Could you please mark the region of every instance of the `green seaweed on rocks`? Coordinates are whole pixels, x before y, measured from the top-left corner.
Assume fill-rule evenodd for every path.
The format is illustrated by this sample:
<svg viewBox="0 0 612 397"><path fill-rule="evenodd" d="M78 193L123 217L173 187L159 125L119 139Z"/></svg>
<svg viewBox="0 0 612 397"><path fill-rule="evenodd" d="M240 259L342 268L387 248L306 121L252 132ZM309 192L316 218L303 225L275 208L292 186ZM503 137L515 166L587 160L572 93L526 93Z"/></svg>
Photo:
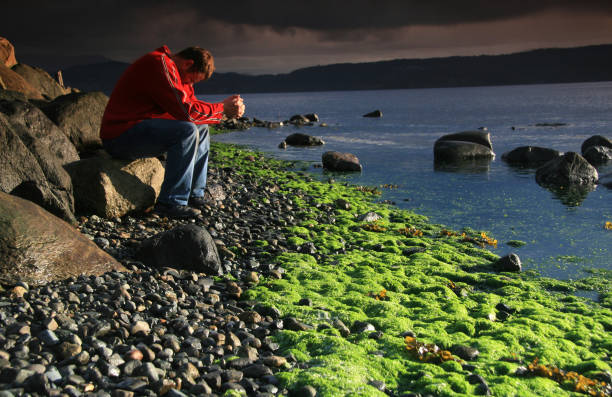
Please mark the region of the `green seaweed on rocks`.
<svg viewBox="0 0 612 397"><path fill-rule="evenodd" d="M315 387L318 396L381 396L411 392L441 396L465 396L483 393L483 383L470 383L473 374L480 375L492 395L542 396L571 396L584 395L549 378L515 375L523 357L536 358L595 380L595 374L610 372L612 344L612 311L610 307L609 275L593 272L590 278L570 282L543 278L531 273L494 273L492 265L499 257L489 250L495 240L488 232L465 229L459 232L429 222L426 217L388 205L372 203L372 192L325 181L286 170L291 165L228 145L215 145L213 152L218 163L262 180L273 181L302 216L282 229L283 236L295 249L266 256L264 261L284 269L283 278L266 277L242 294L242 299L277 308L284 318L293 317L310 326L304 331L281 329L272 336L280 347L276 354L293 354L300 364L274 374L291 393L306 385ZM422 361L406 350L405 336L459 356L465 365L451 359L437 364ZM577 288L601 291L599 302L572 295ZM381 218L371 227L359 217L371 211ZM421 231L423 235L398 231L411 228ZM340 208L335 204L340 198L351 204ZM298 304L306 298L313 304ZM384 299L374 299L384 291ZM311 243L312 250L301 249ZM262 251L271 248L262 244Z"/></svg>

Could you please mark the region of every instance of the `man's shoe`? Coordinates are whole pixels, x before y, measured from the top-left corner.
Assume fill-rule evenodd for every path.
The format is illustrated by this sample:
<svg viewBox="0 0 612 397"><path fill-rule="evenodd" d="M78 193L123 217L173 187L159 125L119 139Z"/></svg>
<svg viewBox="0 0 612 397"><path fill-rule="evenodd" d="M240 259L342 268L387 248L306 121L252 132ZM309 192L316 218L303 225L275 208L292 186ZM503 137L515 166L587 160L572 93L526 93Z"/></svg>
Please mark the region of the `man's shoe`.
<svg viewBox="0 0 612 397"><path fill-rule="evenodd" d="M209 203L210 202L204 198L206 197L199 197L191 196L189 199L189 205L193 207L202 207Z"/></svg>
<svg viewBox="0 0 612 397"><path fill-rule="evenodd" d="M173 205L160 202L157 202L153 210L153 212L161 216L172 218L192 218L197 216L202 212L199 210L188 206L180 205Z"/></svg>

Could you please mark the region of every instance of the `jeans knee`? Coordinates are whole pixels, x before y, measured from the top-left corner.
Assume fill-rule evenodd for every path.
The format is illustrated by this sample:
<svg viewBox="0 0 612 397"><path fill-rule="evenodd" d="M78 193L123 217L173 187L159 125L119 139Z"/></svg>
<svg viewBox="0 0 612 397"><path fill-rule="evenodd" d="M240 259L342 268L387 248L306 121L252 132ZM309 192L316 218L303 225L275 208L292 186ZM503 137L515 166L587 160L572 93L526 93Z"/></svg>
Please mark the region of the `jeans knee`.
<svg viewBox="0 0 612 397"><path fill-rule="evenodd" d="M197 125L191 122L184 121L180 121L177 129L177 134L182 141L187 140L196 140L199 135L199 131Z"/></svg>

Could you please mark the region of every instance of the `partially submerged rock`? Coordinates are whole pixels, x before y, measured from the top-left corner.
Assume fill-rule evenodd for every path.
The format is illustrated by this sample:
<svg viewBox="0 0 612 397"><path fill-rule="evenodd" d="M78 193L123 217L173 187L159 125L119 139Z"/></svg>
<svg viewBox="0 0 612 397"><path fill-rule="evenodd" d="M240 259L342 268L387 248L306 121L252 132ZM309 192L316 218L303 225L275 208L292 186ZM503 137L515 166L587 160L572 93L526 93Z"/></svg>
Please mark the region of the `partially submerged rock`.
<svg viewBox="0 0 612 397"><path fill-rule="evenodd" d="M97 275L113 270L126 270L122 265L67 223L52 215L36 205L26 200L0 192L0 224L4 225L0 230L0 282L7 284L14 284L20 281L33 285L41 285L53 280L58 280L82 274Z"/></svg>
<svg viewBox="0 0 612 397"><path fill-rule="evenodd" d="M364 114L362 117L374 118L378 118L382 117L382 111L378 110L374 110L374 111Z"/></svg>
<svg viewBox="0 0 612 397"><path fill-rule="evenodd" d="M539 166L562 155L563 153L553 149L534 146L521 146L503 154L502 156L502 160L510 164L530 167Z"/></svg>
<svg viewBox="0 0 612 397"><path fill-rule="evenodd" d="M522 266L521 261L518 255L514 253L509 254L502 257L494 263L494 267L497 271L504 272L519 272L522 270Z"/></svg>
<svg viewBox="0 0 612 397"><path fill-rule="evenodd" d="M150 266L157 267L171 267L202 272L208 275L222 275L223 271L216 246L210 234L204 228L191 224L179 226L171 230L159 234L143 242L137 254L137 259Z"/></svg>
<svg viewBox="0 0 612 397"><path fill-rule="evenodd" d="M496 156L493 151L489 132L481 130L477 131L468 131L452 134L444 135L437 140L434 145L434 162L456 162L471 159L492 159Z"/></svg>
<svg viewBox="0 0 612 397"><path fill-rule="evenodd" d="M164 169L160 161L156 158L147 158L131 161L114 159L107 157L94 157L67 164L65 168L71 176L74 190L76 212L91 213L108 218L120 217L132 211L144 210L154 205L156 199L159 194L164 175Z"/></svg>
<svg viewBox="0 0 612 397"><path fill-rule="evenodd" d="M285 138L285 142L287 145L298 146L319 146L325 143L321 138L312 136L305 134L299 133L295 133L290 135Z"/></svg>
<svg viewBox="0 0 612 397"><path fill-rule="evenodd" d="M360 163L358 158L353 154L349 153L344 153L333 151L327 151L322 156L322 162L324 168L330 171L362 171L362 167Z"/></svg>
<svg viewBox="0 0 612 397"><path fill-rule="evenodd" d="M536 182L541 185L567 186L568 185L591 185L597 182L598 176L597 170L583 157L574 152L568 152L556 159L550 161L536 170Z"/></svg>

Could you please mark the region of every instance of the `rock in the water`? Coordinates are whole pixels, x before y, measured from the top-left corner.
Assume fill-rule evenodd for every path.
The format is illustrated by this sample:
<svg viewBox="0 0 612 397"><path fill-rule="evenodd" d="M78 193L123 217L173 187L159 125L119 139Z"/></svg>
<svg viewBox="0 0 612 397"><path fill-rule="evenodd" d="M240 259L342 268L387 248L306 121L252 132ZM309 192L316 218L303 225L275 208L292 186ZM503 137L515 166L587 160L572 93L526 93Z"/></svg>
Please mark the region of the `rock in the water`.
<svg viewBox="0 0 612 397"><path fill-rule="evenodd" d="M502 272L520 272L522 269L521 261L518 255L514 254L515 253L510 253L496 261L494 264L495 269Z"/></svg>
<svg viewBox="0 0 612 397"><path fill-rule="evenodd" d="M376 110L371 112L370 112L363 115L363 117L374 118L378 118L382 117L382 111L378 110Z"/></svg>
<svg viewBox="0 0 612 397"><path fill-rule="evenodd" d="M171 267L203 272L209 275L221 275L223 271L215 243L209 233L204 228L191 224L179 226L171 230L159 234L143 242L137 254L138 260L150 266L159 267Z"/></svg>
<svg viewBox="0 0 612 397"><path fill-rule="evenodd" d="M583 157L591 164L595 166L604 164L612 160L612 148L607 147L603 146L589 146L583 154Z"/></svg>
<svg viewBox="0 0 612 397"><path fill-rule="evenodd" d="M312 136L306 134L298 133L294 133L285 138L285 142L287 145L298 146L319 146L324 144L324 142L321 138Z"/></svg>
<svg viewBox="0 0 612 397"><path fill-rule="evenodd" d="M323 167L328 170L333 171L362 171L362 167L360 163L358 158L353 154L349 153L342 153L334 151L329 151L322 154L322 159Z"/></svg>
<svg viewBox="0 0 612 397"><path fill-rule="evenodd" d="M434 145L434 161L439 162L455 162L470 159L492 159L496 156L492 149L492 145L489 132L481 130L469 131L445 135L439 138Z"/></svg>
<svg viewBox="0 0 612 397"><path fill-rule="evenodd" d="M93 213L108 218L120 217L131 211L144 210L154 205L156 198L159 194L164 175L164 170L160 161L155 158L148 158L131 161L99 157L82 160L68 164L65 167L72 179L75 201L75 205L77 212Z"/></svg>
<svg viewBox="0 0 612 397"><path fill-rule="evenodd" d="M88 152L103 147L99 135L101 121L108 99L106 95L100 92L91 92L89 93L74 93L58 97L51 102L45 104L39 103L41 110L62 130L75 146L79 152Z"/></svg>
<svg viewBox="0 0 612 397"><path fill-rule="evenodd" d="M603 136L599 135L595 135L585 140L581 146L581 152L583 155L586 153L587 149L593 146L601 146L606 147L612 149L612 141L609 139Z"/></svg>
<svg viewBox="0 0 612 397"><path fill-rule="evenodd" d="M278 146L279 149L285 149L287 148L287 144L286 141L282 141Z"/></svg>
<svg viewBox="0 0 612 397"><path fill-rule="evenodd" d="M550 161L536 170L536 182L541 185L567 186L570 185L590 185L596 183L598 178L598 172L585 158L574 152L568 152L556 159Z"/></svg>
<svg viewBox="0 0 612 397"><path fill-rule="evenodd" d="M45 98L52 100L59 96L68 94L70 90L64 88L59 85L60 84L44 70L40 68L22 64L17 64L11 69L20 75L34 87L40 91Z"/></svg>
<svg viewBox="0 0 612 397"><path fill-rule="evenodd" d="M502 155L502 160L508 163L528 167L539 166L562 155L563 153L553 149L534 146L522 146L507 152Z"/></svg>
<svg viewBox="0 0 612 397"><path fill-rule="evenodd" d="M4 225L0 230L0 255L3 259L0 263L0 279L2 283L14 284L21 280L32 285L37 285L82 274L98 275L111 270L126 270L121 264L68 224L29 201L0 192L0 224Z"/></svg>
<svg viewBox="0 0 612 397"><path fill-rule="evenodd" d="M17 64L17 61L15 55L14 47L9 40L3 37L0 37L0 63L9 68Z"/></svg>

